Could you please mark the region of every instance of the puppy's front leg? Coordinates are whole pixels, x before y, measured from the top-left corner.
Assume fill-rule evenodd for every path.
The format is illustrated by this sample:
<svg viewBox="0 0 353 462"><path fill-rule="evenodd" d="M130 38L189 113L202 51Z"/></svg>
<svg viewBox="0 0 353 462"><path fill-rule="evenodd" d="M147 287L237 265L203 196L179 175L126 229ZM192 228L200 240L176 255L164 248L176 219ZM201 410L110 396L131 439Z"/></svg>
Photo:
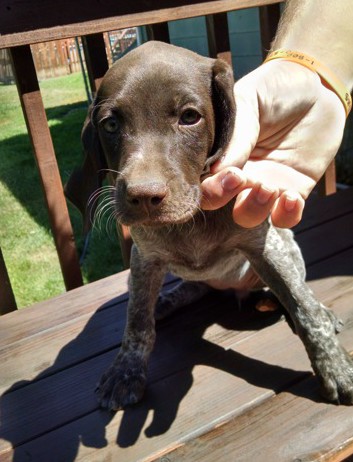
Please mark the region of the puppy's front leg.
<svg viewBox="0 0 353 462"><path fill-rule="evenodd" d="M317 300L310 289L306 284L292 257L292 250L296 245L293 239L283 240L280 236L280 231L272 227L265 229L269 225L265 225L260 229L248 231L253 233L250 245L244 250L254 269L275 294L289 313L295 325L297 332L304 344L314 370L319 379L323 396L330 401L347 404L353 404L353 363L352 359L339 343L336 334L337 322L332 313Z"/></svg>
<svg viewBox="0 0 353 462"><path fill-rule="evenodd" d="M131 259L131 267L130 286L127 321L120 351L112 364L103 375L96 390L100 402L103 407L113 410L117 410L139 401L142 397L146 385L147 363L155 341L155 329L154 310L159 291L161 287L165 273L165 267L158 261L144 260L139 254L137 248L133 245Z"/></svg>

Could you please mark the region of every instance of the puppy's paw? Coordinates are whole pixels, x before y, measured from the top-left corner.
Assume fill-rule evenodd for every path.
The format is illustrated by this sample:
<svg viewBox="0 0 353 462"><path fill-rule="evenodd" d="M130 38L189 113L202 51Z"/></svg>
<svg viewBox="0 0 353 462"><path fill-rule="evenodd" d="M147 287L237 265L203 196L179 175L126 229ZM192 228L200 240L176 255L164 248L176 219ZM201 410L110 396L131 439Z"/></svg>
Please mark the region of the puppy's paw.
<svg viewBox="0 0 353 462"><path fill-rule="evenodd" d="M321 360L315 366L320 383L321 393L323 397L329 401L339 404L353 405L353 360L346 351L340 348L338 352L325 361Z"/></svg>
<svg viewBox="0 0 353 462"><path fill-rule="evenodd" d="M96 395L101 406L109 410L118 410L130 405L134 404L141 400L146 386L146 371L145 367L132 361L125 360L123 361L114 363L102 376L96 390Z"/></svg>

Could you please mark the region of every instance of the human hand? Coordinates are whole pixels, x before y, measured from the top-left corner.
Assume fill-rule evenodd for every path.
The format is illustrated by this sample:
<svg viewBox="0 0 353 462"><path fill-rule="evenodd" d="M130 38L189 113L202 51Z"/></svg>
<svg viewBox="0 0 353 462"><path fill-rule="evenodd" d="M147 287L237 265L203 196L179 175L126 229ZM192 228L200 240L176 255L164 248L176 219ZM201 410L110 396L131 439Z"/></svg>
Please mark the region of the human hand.
<svg viewBox="0 0 353 462"><path fill-rule="evenodd" d="M342 139L345 122L345 110L337 95L323 85L318 75L299 64L283 60L274 60L263 65L237 82L234 87L237 110L234 133L224 157L210 169L214 175L205 179L202 185L203 192L202 209L211 210L221 207L237 195L233 216L235 222L244 227L252 227L262 223L270 213L274 225L280 227L292 227L300 221L306 199L336 154Z"/></svg>

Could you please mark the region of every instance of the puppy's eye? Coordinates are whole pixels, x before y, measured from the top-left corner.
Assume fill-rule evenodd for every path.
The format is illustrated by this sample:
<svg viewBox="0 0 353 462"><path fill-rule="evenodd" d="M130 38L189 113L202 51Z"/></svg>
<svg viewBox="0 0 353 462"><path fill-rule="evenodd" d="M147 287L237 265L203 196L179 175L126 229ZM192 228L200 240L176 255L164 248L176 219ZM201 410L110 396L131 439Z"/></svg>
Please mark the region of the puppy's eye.
<svg viewBox="0 0 353 462"><path fill-rule="evenodd" d="M109 133L115 133L118 129L119 125L117 119L114 117L110 117L106 119L105 119L102 124L105 131Z"/></svg>
<svg viewBox="0 0 353 462"><path fill-rule="evenodd" d="M197 124L200 120L201 116L196 110L192 109L186 109L182 114L179 120L179 124L182 125L193 125Z"/></svg>

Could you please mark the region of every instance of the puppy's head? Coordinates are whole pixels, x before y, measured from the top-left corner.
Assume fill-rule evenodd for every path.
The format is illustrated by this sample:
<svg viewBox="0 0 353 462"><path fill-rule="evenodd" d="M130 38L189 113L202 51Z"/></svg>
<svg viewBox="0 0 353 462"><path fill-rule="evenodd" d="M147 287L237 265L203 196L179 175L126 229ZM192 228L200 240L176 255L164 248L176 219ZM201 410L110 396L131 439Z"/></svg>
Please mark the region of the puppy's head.
<svg viewBox="0 0 353 462"><path fill-rule="evenodd" d="M188 50L159 42L147 42L118 61L106 74L95 100L91 106L83 129L82 138L86 155L83 167L73 173L65 189L67 196L86 216L86 230L90 224L87 217L92 216L92 210L86 209L90 195L99 188L107 171L114 186L114 199L117 219L123 224L159 225L186 222L197 212L200 200L200 182L203 175L208 172L209 165L219 157L229 140L234 126L235 106L233 95L233 76L230 67L223 61L202 57Z"/></svg>

